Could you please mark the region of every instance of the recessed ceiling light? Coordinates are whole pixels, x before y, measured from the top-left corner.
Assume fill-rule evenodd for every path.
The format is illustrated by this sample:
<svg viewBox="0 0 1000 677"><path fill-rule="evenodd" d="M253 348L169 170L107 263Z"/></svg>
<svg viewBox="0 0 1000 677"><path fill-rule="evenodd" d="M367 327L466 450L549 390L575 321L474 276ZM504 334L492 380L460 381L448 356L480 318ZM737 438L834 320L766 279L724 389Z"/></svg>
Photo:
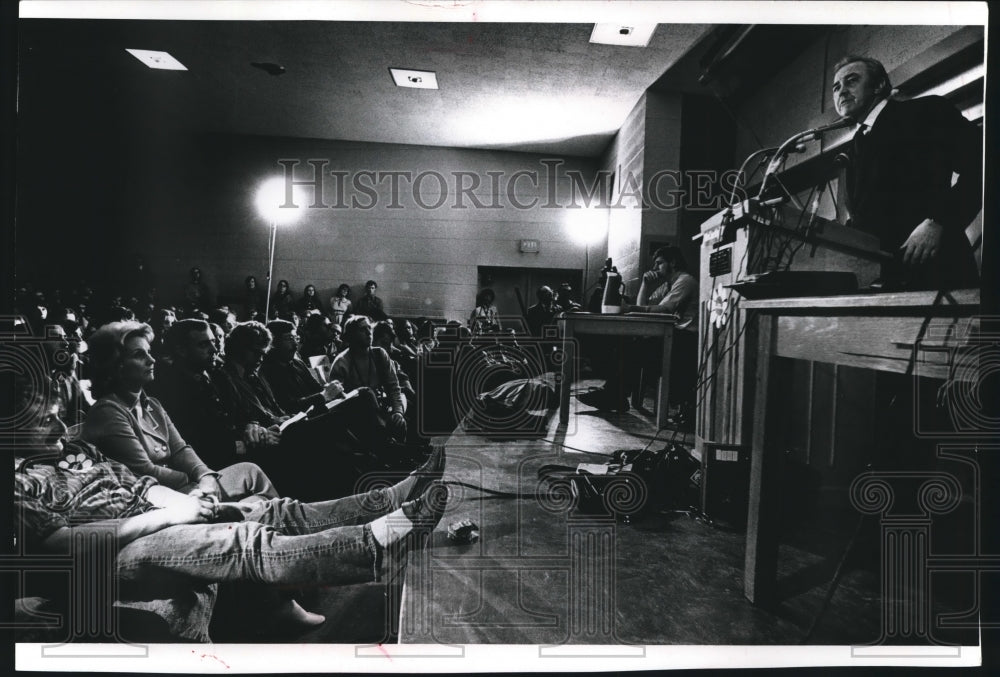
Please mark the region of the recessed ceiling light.
<svg viewBox="0 0 1000 677"><path fill-rule="evenodd" d="M187 68L167 52L149 50L133 49L125 49L136 58L149 67L154 69L175 70L187 70Z"/></svg>
<svg viewBox="0 0 1000 677"><path fill-rule="evenodd" d="M646 47L657 25L656 23L638 24L599 23L594 26L590 40L591 43L612 45Z"/></svg>
<svg viewBox="0 0 1000 677"><path fill-rule="evenodd" d="M436 73L431 71L411 70L407 69L389 68L390 72L396 85L402 87L433 89L438 89L436 77Z"/></svg>

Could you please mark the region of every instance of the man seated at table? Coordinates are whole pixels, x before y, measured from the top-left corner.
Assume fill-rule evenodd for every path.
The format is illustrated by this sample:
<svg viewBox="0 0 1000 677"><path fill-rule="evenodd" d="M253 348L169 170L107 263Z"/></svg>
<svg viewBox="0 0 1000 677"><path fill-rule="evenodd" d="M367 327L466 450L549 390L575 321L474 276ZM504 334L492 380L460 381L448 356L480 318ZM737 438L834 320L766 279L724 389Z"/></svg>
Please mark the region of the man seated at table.
<svg viewBox="0 0 1000 677"><path fill-rule="evenodd" d="M529 330L532 336L541 337L543 333L543 328L547 326L555 326L555 316L565 310L555 302L555 294L551 287L544 285L536 290L537 303L529 307L526 312L526 318Z"/></svg>
<svg viewBox="0 0 1000 677"><path fill-rule="evenodd" d="M625 312L649 312L678 315L678 320L674 327L670 371L670 401L688 411L681 412L690 418L698 360L697 344L698 282L688 271L686 260L678 247L668 246L659 248L653 255L653 267L643 274L636 305L625 305ZM650 373L658 374L661 368L659 357L662 345L659 339L640 339L632 349L623 351L620 369L611 373L603 389L580 395L578 399L586 404L603 409L628 411L627 396L639 377L638 370L644 366Z"/></svg>
<svg viewBox="0 0 1000 677"><path fill-rule="evenodd" d="M894 262L883 266L883 283L904 289L975 287L979 278L973 250L964 230L982 208L982 133L947 100L936 95L904 101L891 99L892 87L882 63L867 57L847 56L835 64L832 89L834 106L839 114L854 121L858 126L848 150L850 161L847 173L848 202L852 225L878 234L882 249L898 255Z"/></svg>

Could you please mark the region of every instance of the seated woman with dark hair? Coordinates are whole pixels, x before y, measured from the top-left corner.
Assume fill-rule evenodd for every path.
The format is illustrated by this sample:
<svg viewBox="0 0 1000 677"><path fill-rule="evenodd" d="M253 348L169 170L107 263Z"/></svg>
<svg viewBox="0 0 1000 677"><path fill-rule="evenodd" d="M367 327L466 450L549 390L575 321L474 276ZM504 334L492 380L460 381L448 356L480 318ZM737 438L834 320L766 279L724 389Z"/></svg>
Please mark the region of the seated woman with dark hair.
<svg viewBox="0 0 1000 677"><path fill-rule="evenodd" d="M498 312L495 304L495 292L487 287L477 294L475 307L470 316L468 325L473 334L495 333L500 331L501 327Z"/></svg>
<svg viewBox="0 0 1000 677"><path fill-rule="evenodd" d="M93 371L93 392L98 399L88 414L82 432L83 439L96 445L108 456L124 464L137 474L154 477L159 483L181 492L210 498L217 501L242 499L255 496L262 500L279 496L266 475L253 463L240 463L215 471L208 467L180 435L159 401L145 395L144 388L153 380L156 361L149 352L153 331L148 325L135 322L116 322L101 327L89 340L89 349Z"/></svg>
<svg viewBox="0 0 1000 677"><path fill-rule="evenodd" d="M295 310L295 300L287 280L282 279L278 282L276 290L270 300L270 313L272 318L291 320L296 315Z"/></svg>
<svg viewBox="0 0 1000 677"><path fill-rule="evenodd" d="M336 295L330 299L330 319L337 325L343 326L346 321L350 316L352 308L352 303L349 299L350 291L350 286L345 283L339 285Z"/></svg>
<svg viewBox="0 0 1000 677"><path fill-rule="evenodd" d="M304 318L316 312L322 312L322 306L320 298L317 293L316 288L313 284L308 284L304 287L303 294L296 307L296 311L299 316Z"/></svg>
<svg viewBox="0 0 1000 677"><path fill-rule="evenodd" d="M264 319L263 316L266 301L264 292L258 285L255 275L250 275L245 278L243 312L245 320L259 320Z"/></svg>

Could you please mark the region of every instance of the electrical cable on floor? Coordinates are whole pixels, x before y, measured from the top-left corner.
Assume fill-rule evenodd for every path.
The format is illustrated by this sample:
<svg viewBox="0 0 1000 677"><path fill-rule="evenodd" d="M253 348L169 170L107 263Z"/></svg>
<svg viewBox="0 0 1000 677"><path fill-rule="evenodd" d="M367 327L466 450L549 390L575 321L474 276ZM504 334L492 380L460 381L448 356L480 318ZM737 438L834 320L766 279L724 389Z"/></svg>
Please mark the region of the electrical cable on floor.
<svg viewBox="0 0 1000 677"><path fill-rule="evenodd" d="M844 573L846 564L853 551L857 539L861 531L865 517L862 514L859 518L853 534L850 539L838 564L837 568L825 594L824 599L819 609L814 617L811 625L805 636L800 640L800 644L807 644L811 639L822 618L827 610L834 594Z"/></svg>
<svg viewBox="0 0 1000 677"><path fill-rule="evenodd" d="M459 486L482 492L500 498L533 499L537 498L537 495L533 493L528 494L515 492L509 492L486 488L478 485L454 480L446 480L441 483L445 485Z"/></svg>

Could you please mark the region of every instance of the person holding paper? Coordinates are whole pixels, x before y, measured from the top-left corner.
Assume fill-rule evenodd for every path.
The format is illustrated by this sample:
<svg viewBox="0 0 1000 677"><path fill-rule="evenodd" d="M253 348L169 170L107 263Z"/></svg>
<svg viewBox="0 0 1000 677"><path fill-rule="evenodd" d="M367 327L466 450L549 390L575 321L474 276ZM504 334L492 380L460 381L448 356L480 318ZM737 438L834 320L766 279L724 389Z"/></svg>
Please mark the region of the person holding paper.
<svg viewBox="0 0 1000 677"><path fill-rule="evenodd" d="M308 416L297 408L294 417L282 408L261 368L272 345L272 336L267 327L255 321L239 324L228 337L225 365L217 374L222 404L235 424L262 433L259 439L250 439L248 451L255 462L261 465L283 490L299 498L328 497L330 483L325 474L340 474L345 481L353 481L347 460L357 453L379 455L387 437L378 426L378 406L373 393L367 389L341 397L333 397L340 389L331 385L329 406L313 407ZM278 350L287 356L287 344Z"/></svg>

